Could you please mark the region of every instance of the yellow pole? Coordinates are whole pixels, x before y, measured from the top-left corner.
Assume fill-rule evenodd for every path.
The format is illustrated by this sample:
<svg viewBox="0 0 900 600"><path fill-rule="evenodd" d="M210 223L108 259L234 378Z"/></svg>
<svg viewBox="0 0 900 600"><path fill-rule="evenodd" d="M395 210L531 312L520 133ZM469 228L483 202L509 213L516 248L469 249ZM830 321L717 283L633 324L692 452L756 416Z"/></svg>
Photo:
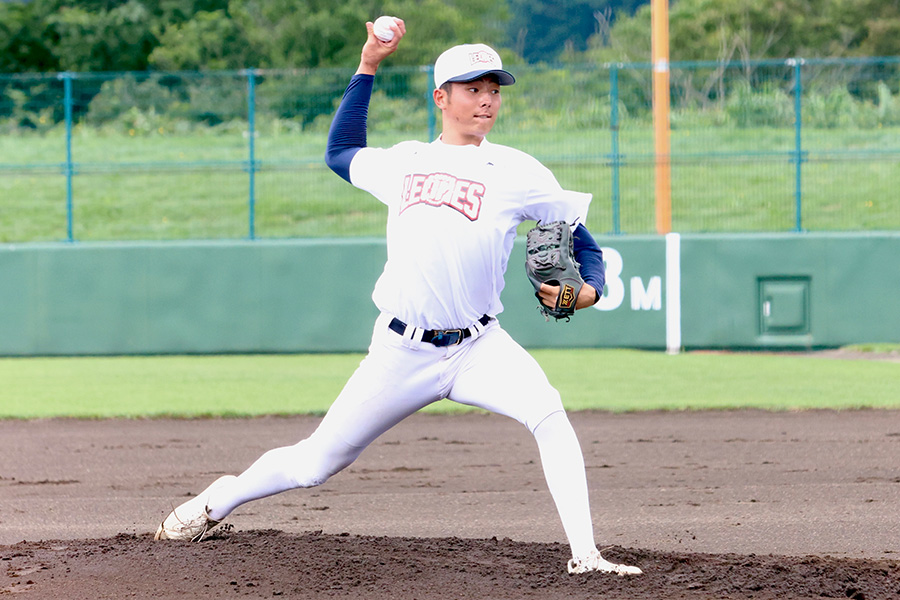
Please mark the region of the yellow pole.
<svg viewBox="0 0 900 600"><path fill-rule="evenodd" d="M665 234L671 232L671 188L669 122L670 99L669 64L668 0L652 0L651 8L652 50L652 85L655 161L656 226L658 234Z"/></svg>

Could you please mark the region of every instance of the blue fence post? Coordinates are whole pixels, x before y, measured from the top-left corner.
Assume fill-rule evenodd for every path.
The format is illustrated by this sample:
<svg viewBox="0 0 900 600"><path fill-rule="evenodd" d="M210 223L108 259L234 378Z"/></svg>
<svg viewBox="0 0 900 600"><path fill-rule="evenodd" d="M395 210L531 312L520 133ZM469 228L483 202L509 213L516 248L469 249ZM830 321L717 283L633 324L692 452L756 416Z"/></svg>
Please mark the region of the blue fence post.
<svg viewBox="0 0 900 600"><path fill-rule="evenodd" d="M435 131L436 127L436 121L435 106L433 100L433 93L435 88L434 84L433 65L429 65L424 67L428 80L428 92L426 96L426 100L428 123L428 140L429 142L434 140L436 135Z"/></svg>
<svg viewBox="0 0 900 600"><path fill-rule="evenodd" d="M613 228L613 234L621 234L620 219L620 196L619 171L620 165L619 142L618 89L618 67L614 65L610 67L610 84L611 120L610 124L611 134L612 189L611 193Z"/></svg>
<svg viewBox="0 0 900 600"><path fill-rule="evenodd" d="M250 241L255 239L255 175L257 168L255 155L255 72L252 68L244 71L247 77L248 99L248 145L249 161L248 165L249 181L248 216L248 233Z"/></svg>
<svg viewBox="0 0 900 600"><path fill-rule="evenodd" d="M801 79L803 58L788 59L787 64L794 66L794 99L795 121L795 150L794 154L795 170L795 231L802 231L802 164L803 160L802 139L802 83Z"/></svg>
<svg viewBox="0 0 900 600"><path fill-rule="evenodd" d="M72 73L67 72L57 75L63 80L64 88L65 139L66 153L66 160L64 168L64 172L66 179L66 218L67 222L66 229L68 242L74 242L73 227L73 179L74 171L72 149L73 107Z"/></svg>

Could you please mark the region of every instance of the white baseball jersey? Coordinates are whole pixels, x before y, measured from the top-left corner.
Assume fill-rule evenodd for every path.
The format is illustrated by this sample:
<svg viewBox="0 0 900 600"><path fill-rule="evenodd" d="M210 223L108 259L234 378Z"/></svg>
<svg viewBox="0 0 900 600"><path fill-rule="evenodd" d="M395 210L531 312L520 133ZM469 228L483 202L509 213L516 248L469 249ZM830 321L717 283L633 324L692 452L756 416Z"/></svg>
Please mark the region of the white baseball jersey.
<svg viewBox="0 0 900 600"><path fill-rule="evenodd" d="M439 139L431 143L407 141L390 148L362 148L350 164L351 184L374 195L389 208L387 227L387 262L372 295L377 308L412 325L429 329L451 329L471 326L484 314L495 316L503 310L500 295L505 283L503 278L520 222L565 220L571 225L585 221L591 195L563 190L549 169L525 152L483 140L480 146L443 144Z"/></svg>
<svg viewBox="0 0 900 600"><path fill-rule="evenodd" d="M545 477L572 551L574 565L612 565L599 555L594 540L584 463L577 437L567 418L559 393L550 383L539 364L493 318L474 326L483 315L495 316L502 311L500 296L517 226L523 222L564 220L572 225L585 220L591 195L562 190L552 173L528 154L483 140L480 146L406 142L388 149L365 148L365 117L374 76L359 73L351 80L329 136L326 161L337 174L377 197L388 207L387 243L388 259L372 297L382 313L376 321L369 350L313 434L298 443L268 451L239 476L215 486L171 512L159 530L172 521L174 530L185 530L184 511L191 515L206 504L201 516L188 518L191 527L215 525L241 504L294 488L318 486L352 463L373 440L406 417L442 398L514 418L534 433ZM470 334L451 345L427 343L423 329L466 329ZM400 328L395 317L409 325Z"/></svg>

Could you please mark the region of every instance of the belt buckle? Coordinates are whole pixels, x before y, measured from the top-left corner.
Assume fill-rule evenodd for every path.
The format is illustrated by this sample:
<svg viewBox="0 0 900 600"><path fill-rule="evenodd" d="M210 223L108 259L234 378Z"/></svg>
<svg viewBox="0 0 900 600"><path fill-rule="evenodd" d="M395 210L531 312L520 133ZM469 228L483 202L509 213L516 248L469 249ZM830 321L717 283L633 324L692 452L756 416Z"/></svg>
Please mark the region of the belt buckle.
<svg viewBox="0 0 900 600"><path fill-rule="evenodd" d="M462 341L463 337L462 329L453 329L451 330L435 330L431 341L434 345L443 347L457 345ZM453 335L457 335L455 341L448 341L445 343L444 339L451 339Z"/></svg>

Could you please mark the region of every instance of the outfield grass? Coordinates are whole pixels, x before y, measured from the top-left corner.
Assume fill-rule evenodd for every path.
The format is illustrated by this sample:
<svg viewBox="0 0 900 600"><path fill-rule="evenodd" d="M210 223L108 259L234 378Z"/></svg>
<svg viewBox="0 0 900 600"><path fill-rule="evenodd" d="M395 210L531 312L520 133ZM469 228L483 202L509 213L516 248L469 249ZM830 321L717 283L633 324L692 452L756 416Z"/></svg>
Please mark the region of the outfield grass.
<svg viewBox="0 0 900 600"><path fill-rule="evenodd" d="M247 141L240 131L150 134L142 137L93 132L82 127L73 139L73 233L76 240L238 239L249 237L250 194ZM680 232L728 232L789 231L795 227L796 173L792 152L793 129L673 129L672 203L673 227ZM260 128L255 155L261 170L254 175L254 236L265 238L384 234L384 206L339 179L324 166L325 133L321 132L283 133ZM652 127L635 125L619 131L619 167L613 169L611 131L604 129L584 131L499 128L491 140L530 152L552 169L564 187L594 194L588 227L598 233L614 232L616 209L619 215L619 232L655 233L654 174ZM801 183L804 228L810 230L900 230L900 209L892 186L900 172L896 158L899 127L880 130L806 130ZM67 238L65 148L61 130L0 138L0 242L54 241ZM425 139L428 132L417 133L373 133L368 140L371 146L388 146L407 138ZM618 176L618 206L613 205L613 179Z"/></svg>
<svg viewBox="0 0 900 600"><path fill-rule="evenodd" d="M217 416L230 417L275 414L323 414L361 359L361 354L313 355L254 355L60 358L0 358L0 418L36 418L69 417L87 418L180 416L185 417ZM540 350L532 352L562 395L568 410L596 409L613 411L690 410L756 408L775 410L813 409L900 408L900 364L865 360L837 360L799 355L686 353L672 357L663 353L628 350ZM427 410L441 412L469 410L444 401Z"/></svg>

